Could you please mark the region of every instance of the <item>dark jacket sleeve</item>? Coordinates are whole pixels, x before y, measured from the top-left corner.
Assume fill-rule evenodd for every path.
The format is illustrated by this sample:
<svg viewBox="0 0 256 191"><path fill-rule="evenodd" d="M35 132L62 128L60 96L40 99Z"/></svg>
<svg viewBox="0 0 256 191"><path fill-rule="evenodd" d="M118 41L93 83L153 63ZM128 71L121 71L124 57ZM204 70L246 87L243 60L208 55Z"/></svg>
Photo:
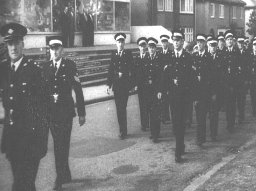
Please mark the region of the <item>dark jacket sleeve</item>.
<svg viewBox="0 0 256 191"><path fill-rule="evenodd" d="M86 114L85 110L85 106L84 97L81 84L79 78L77 70L76 65L72 60L71 63L72 61L71 67L73 68L71 68L73 80L72 81L72 88L74 89L76 97L76 103L78 116L85 116Z"/></svg>
<svg viewBox="0 0 256 191"><path fill-rule="evenodd" d="M108 71L107 86L108 84L109 88L112 88L113 84L114 76L114 56L113 58L114 53L112 52L111 56L110 65Z"/></svg>

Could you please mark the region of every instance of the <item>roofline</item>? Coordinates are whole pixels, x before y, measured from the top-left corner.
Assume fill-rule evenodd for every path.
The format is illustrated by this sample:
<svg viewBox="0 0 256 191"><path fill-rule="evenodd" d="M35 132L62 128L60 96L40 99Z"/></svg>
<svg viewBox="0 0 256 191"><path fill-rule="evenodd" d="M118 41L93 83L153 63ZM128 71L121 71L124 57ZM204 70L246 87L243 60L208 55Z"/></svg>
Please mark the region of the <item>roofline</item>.
<svg viewBox="0 0 256 191"><path fill-rule="evenodd" d="M246 4L243 0L243 2L223 2L223 0L215 0L214 2L219 2L217 3L224 4L237 5L241 5L246 6ZM214 0L201 0L202 1L205 2L203 1L207 1L211 2ZM198 0L196 1L200 1L200 0Z"/></svg>

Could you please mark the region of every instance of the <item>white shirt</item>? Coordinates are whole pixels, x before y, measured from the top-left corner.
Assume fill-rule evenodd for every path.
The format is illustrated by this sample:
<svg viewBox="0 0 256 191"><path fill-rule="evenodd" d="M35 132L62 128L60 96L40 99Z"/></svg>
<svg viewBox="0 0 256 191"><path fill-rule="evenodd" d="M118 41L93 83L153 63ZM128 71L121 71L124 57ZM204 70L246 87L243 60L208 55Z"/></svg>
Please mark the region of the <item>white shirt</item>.
<svg viewBox="0 0 256 191"><path fill-rule="evenodd" d="M178 57L180 57L182 53L183 49L182 48L179 52L176 50L174 50L175 54L176 58L177 57L177 53L178 53Z"/></svg>
<svg viewBox="0 0 256 191"><path fill-rule="evenodd" d="M199 52L199 55L202 56L204 55L205 51L205 49L203 52Z"/></svg>
<svg viewBox="0 0 256 191"><path fill-rule="evenodd" d="M163 49L163 54L166 54L168 50L169 49Z"/></svg>
<svg viewBox="0 0 256 191"><path fill-rule="evenodd" d="M54 68L56 64L54 63L57 63L57 67L56 65L58 71L59 68L62 60L62 58L60 59L56 62L54 59L53 62Z"/></svg>
<svg viewBox="0 0 256 191"><path fill-rule="evenodd" d="M19 60L14 63L11 62L11 68L14 64L15 68L15 70L16 72L23 58L23 55Z"/></svg>

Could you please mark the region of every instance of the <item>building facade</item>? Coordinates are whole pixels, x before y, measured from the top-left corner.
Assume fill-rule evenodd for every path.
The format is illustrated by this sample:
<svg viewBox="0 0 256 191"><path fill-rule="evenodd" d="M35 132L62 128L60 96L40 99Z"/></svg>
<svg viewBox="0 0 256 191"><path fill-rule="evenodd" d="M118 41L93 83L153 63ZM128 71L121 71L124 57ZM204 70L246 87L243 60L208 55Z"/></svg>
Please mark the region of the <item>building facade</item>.
<svg viewBox="0 0 256 191"><path fill-rule="evenodd" d="M200 33L217 35L220 33L224 33L227 29L231 29L236 31L237 34L244 34L245 20L245 7L246 3L244 1L240 0L197 0L196 5L196 33Z"/></svg>
<svg viewBox="0 0 256 191"><path fill-rule="evenodd" d="M126 32L128 35L128 42L131 29L131 13L130 0L2 0L0 10L0 28L4 23L17 22L27 27L28 31L25 41L26 48L41 47L46 47L46 36L60 35L61 29L61 23L66 21L62 21L62 16L65 8L68 7L68 9L71 13L72 17L72 22L74 23L75 37L75 46L81 46L81 27L80 16L85 12L90 13L92 16L94 24L95 44L113 44L113 34L119 31Z"/></svg>
<svg viewBox="0 0 256 191"><path fill-rule="evenodd" d="M178 29L180 28L184 30L186 41L192 41L195 34L194 32L195 30L195 0L138 0L131 0L131 25L133 26L160 25L164 27L170 31L174 29Z"/></svg>

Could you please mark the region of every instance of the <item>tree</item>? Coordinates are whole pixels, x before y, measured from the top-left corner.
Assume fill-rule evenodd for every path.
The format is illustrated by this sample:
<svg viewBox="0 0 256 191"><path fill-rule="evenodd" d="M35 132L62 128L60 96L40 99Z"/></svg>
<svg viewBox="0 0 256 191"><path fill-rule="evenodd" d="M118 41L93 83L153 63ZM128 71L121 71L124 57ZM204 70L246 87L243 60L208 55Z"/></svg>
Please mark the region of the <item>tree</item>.
<svg viewBox="0 0 256 191"><path fill-rule="evenodd" d="M246 31L251 35L256 36L256 11L254 10L251 14L249 20L248 24L247 22L246 25L250 28Z"/></svg>

